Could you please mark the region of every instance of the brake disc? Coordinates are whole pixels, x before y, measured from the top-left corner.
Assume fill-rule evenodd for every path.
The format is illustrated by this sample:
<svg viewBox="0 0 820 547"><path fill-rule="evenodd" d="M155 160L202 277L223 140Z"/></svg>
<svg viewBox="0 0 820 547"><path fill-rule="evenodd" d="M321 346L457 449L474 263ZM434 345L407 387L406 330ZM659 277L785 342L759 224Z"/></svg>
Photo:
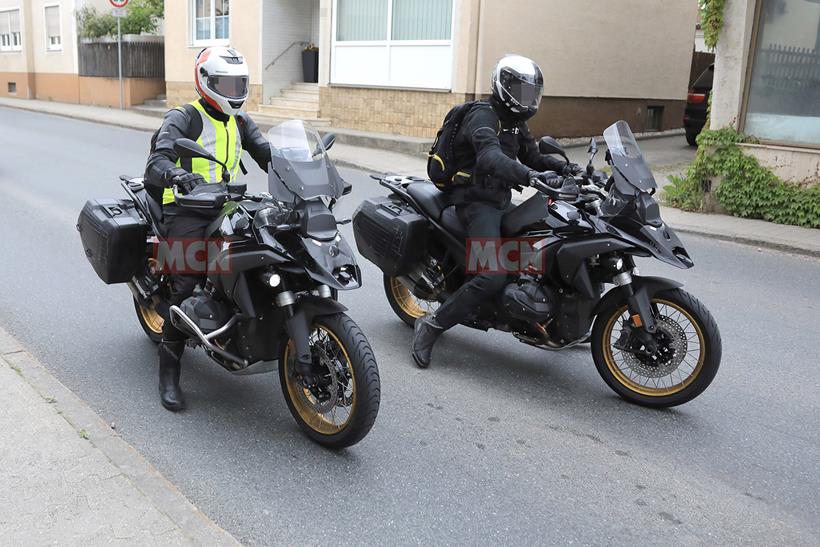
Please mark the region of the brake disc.
<svg viewBox="0 0 820 547"><path fill-rule="evenodd" d="M676 370L686 356L688 348L688 340L683 328L676 321L665 316L662 316L656 320L657 329L655 337L659 349L652 355L636 354L623 352L624 361L631 369L648 378L661 378L669 375Z"/></svg>
<svg viewBox="0 0 820 547"><path fill-rule="evenodd" d="M321 414L325 414L331 411L337 402L339 387L339 382L336 369L333 364L332 360L328 357L326 352L322 348L314 347L318 354L320 364L328 370L332 384L328 386L319 388L329 396L322 401L311 388L314 401L309 401L314 410Z"/></svg>

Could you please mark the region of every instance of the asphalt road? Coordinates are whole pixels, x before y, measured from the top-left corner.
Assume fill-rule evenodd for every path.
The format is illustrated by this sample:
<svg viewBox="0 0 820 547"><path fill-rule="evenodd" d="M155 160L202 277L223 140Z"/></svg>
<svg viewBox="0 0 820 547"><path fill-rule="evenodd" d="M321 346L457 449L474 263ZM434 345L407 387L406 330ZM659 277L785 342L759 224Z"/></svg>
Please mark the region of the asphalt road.
<svg viewBox="0 0 820 547"><path fill-rule="evenodd" d="M713 311L723 333L723 365L713 385L696 401L669 411L650 410L627 404L614 395L597 375L587 348L551 354L525 346L506 334L457 328L442 338L431 370L416 370L408 354L412 331L393 316L384 298L379 271L362 260L365 287L341 297L372 343L382 372L382 409L371 435L352 449L333 453L310 442L299 432L284 403L276 375L233 377L198 352L186 352L183 382L190 408L180 415L163 411L157 397L156 350L139 329L127 287L102 285L85 260L74 225L81 206L90 197L121 196L116 175L142 173L150 134L0 108L0 322L171 480L200 508L244 543L497 544L820 544L820 373L817 335L820 322L820 261L688 236L683 238L698 266L686 272L649 262L638 264L644 272L678 278ZM340 208L348 216L360 200L381 190L360 171L341 170L356 187ZM251 177L251 189L259 191L264 180L258 173Z"/></svg>

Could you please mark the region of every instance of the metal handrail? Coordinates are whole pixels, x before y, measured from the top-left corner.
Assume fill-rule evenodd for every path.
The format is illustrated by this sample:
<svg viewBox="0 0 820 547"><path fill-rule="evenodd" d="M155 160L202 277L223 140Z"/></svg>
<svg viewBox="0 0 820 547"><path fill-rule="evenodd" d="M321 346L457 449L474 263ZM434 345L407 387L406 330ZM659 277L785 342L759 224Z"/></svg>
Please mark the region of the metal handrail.
<svg viewBox="0 0 820 547"><path fill-rule="evenodd" d="M283 56L294 46L297 45L305 46L310 44L310 42L300 41L294 41L270 62L264 69L266 70L272 66Z"/></svg>

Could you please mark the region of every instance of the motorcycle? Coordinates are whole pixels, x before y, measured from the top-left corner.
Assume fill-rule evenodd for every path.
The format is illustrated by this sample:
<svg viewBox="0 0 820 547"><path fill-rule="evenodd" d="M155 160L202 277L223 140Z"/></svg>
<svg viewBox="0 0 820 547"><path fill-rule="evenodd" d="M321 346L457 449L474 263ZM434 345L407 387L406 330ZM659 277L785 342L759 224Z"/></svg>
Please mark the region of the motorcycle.
<svg viewBox="0 0 820 547"><path fill-rule="evenodd" d="M714 379L721 361L721 337L716 323L708 309L674 280L640 275L635 265L636 258L653 258L684 270L695 265L674 230L664 223L653 195L658 187L627 123L619 121L604 132L610 176L592 167L598 144L591 140L589 164L581 175L566 178L558 190L537 180L531 182L534 194L503 216L502 236L529 243L538 259L516 272L495 299L480 306L463 324L479 330L495 329L511 333L523 343L553 352L589 342L595 367L608 386L627 401L650 407L669 407L686 403L701 394ZM390 195L364 201L352 217L358 251L382 270L385 295L396 316L409 325L434 310L468 279L468 262L476 248L456 214L449 195L423 179L395 176L375 177ZM567 156L556 140L546 137L539 142L541 153Z"/></svg>
<svg viewBox="0 0 820 547"><path fill-rule="evenodd" d="M351 220L337 221L332 211L338 199L353 189L344 182L326 153L335 139L330 133L321 140L317 132L300 121L289 121L269 130L272 160L268 170L268 192L256 195L248 193L245 184L231 183L227 167L190 139L175 141L175 150L181 158L201 158L223 167L223 184L203 184L185 196L174 187L175 202L182 207L211 211L214 220L206 231L206 239L196 252L209 249L203 285L179 305L170 305L169 264L180 261L179 243L165 239L161 205L150 195L141 179L120 178L129 200L89 200L77 223L87 256L105 283L126 283L131 290L139 324L154 343L161 341L164 322L168 320L189 336L188 345L203 348L208 357L232 374L241 375L278 371L283 395L296 422L311 439L332 449L350 446L364 438L374 424L380 404L380 383L378 367L368 340L336 299L337 292L361 287L361 276L353 252L336 227ZM196 254L194 249L187 249L185 256Z"/></svg>

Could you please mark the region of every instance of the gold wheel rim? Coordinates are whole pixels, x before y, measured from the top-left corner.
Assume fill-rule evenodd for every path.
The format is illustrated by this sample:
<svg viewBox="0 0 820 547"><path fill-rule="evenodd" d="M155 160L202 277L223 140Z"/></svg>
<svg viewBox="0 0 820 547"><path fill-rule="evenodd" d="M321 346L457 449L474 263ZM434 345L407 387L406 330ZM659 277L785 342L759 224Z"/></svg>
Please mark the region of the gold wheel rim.
<svg viewBox="0 0 820 547"><path fill-rule="evenodd" d="M692 326L697 336L700 350L696 364L688 376L678 383L664 387L653 387L637 383L625 373L615 360L612 350L612 331L615 324L621 318L627 309L625 304L611 316L604 330L603 337L603 351L606 364L609 370L619 383L631 390L645 396L658 397L673 395L682 391L692 384L699 375L703 367L706 353L705 340L701 328L691 314L680 306L667 300L653 299L652 303L658 305L665 305L683 315Z"/></svg>
<svg viewBox="0 0 820 547"><path fill-rule="evenodd" d="M396 278L390 277L390 289L394 300L402 311L415 319L422 317L426 312L419 304L416 298L405 285L404 285Z"/></svg>
<svg viewBox="0 0 820 547"><path fill-rule="evenodd" d="M147 327L154 333L161 336L164 324L164 318L152 308L147 308L141 305L139 305L140 314Z"/></svg>
<svg viewBox="0 0 820 547"><path fill-rule="evenodd" d="M290 356L293 342L289 340L286 346L283 358L285 368L284 372L286 385L290 399L300 418L312 429L320 434L329 435L337 434L346 428L352 419L357 399L356 380L355 373L346 348L331 330L321 325L316 325L311 335L318 331L325 333L336 345L340 350L345 361L346 367L350 374L351 396L350 412L342 423L336 423L329 418L326 413L321 413L316 410L310 401L313 397L311 393L299 383L291 372L294 363ZM335 404L332 410L336 410Z"/></svg>

